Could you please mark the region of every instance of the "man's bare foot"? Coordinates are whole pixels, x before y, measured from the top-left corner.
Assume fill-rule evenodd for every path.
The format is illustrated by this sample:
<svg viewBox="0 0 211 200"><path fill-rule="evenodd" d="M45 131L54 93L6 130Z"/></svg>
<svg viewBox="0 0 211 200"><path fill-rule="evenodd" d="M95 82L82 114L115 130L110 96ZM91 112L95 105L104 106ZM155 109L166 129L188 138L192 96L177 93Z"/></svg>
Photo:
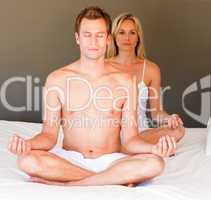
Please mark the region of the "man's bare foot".
<svg viewBox="0 0 211 200"><path fill-rule="evenodd" d="M45 179L37 177L30 177L28 181L30 182L41 183L42 184L53 185L66 186L67 184L67 182L64 182L52 181Z"/></svg>
<svg viewBox="0 0 211 200"><path fill-rule="evenodd" d="M127 184L127 187L134 187L136 185L132 183L129 184Z"/></svg>
<svg viewBox="0 0 211 200"><path fill-rule="evenodd" d="M29 177L31 178L27 181L32 182L44 184L50 185L65 186L84 186L82 185L81 185L79 181L62 182L56 181L52 181L45 179L37 177ZM125 186L129 187L133 187L136 185L132 183L128 183L130 184L125 184Z"/></svg>

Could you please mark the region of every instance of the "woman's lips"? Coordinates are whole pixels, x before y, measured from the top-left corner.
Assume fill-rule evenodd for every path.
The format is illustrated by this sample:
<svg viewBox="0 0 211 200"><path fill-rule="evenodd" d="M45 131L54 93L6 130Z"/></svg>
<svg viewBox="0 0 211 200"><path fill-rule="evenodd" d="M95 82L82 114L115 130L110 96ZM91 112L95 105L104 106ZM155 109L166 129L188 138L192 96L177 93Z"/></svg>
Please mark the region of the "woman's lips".
<svg viewBox="0 0 211 200"><path fill-rule="evenodd" d="M130 43L122 43L123 45L130 46L132 44Z"/></svg>

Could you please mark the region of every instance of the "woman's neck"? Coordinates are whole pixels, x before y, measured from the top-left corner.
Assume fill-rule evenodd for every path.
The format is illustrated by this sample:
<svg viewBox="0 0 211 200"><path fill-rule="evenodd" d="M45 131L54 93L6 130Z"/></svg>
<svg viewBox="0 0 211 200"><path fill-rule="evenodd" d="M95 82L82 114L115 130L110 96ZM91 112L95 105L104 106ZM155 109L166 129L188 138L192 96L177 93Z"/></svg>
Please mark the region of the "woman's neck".
<svg viewBox="0 0 211 200"><path fill-rule="evenodd" d="M116 57L119 63L126 65L129 65L135 62L137 58L137 57L134 52L128 51L120 51L118 55Z"/></svg>

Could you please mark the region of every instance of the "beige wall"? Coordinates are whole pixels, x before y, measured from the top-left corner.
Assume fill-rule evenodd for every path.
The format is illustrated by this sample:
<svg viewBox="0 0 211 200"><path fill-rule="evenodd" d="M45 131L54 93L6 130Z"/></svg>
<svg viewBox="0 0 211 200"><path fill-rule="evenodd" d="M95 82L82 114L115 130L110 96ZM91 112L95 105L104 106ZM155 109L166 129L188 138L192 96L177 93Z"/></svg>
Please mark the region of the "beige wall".
<svg viewBox="0 0 211 200"><path fill-rule="evenodd" d="M173 89L166 93L164 101L166 108L169 112L176 112L181 114L185 121L187 126L201 126L186 115L181 106L181 95L185 88L195 81L208 74L211 70L210 51L211 53L211 28L209 20L211 19L211 1L207 0L143 0L117 1L110 0L104 1L84 0L38 0L34 1L30 0L17 0L6 1L0 0L0 87L9 78L16 76L26 77L28 75L40 78L41 82L32 84L32 86L42 86L48 73L78 58L79 52L74 40L73 29L74 20L79 11L86 6L91 5L96 5L104 7L113 17L122 12L128 11L133 13L141 19L144 28L146 49L148 58L154 61L161 67L162 77L162 86L170 85ZM8 111L4 107L0 100L0 119L32 121L41 121L41 112L34 111L17 113ZM25 93L24 84L12 84L8 90L7 96L11 105L22 105L26 102L24 97ZM191 110L200 113L200 98L199 94L193 94L193 98L186 101Z"/></svg>

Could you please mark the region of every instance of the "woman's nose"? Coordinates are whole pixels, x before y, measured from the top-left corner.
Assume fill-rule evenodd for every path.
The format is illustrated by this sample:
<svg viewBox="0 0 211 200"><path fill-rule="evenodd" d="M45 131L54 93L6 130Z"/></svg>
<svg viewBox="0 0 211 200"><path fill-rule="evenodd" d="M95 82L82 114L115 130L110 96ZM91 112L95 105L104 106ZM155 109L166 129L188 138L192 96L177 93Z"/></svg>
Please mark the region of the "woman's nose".
<svg viewBox="0 0 211 200"><path fill-rule="evenodd" d="M130 33L125 33L124 35L125 39L129 40L130 38Z"/></svg>
<svg viewBox="0 0 211 200"><path fill-rule="evenodd" d="M130 35L128 34L126 34L126 40L129 40L130 39Z"/></svg>

